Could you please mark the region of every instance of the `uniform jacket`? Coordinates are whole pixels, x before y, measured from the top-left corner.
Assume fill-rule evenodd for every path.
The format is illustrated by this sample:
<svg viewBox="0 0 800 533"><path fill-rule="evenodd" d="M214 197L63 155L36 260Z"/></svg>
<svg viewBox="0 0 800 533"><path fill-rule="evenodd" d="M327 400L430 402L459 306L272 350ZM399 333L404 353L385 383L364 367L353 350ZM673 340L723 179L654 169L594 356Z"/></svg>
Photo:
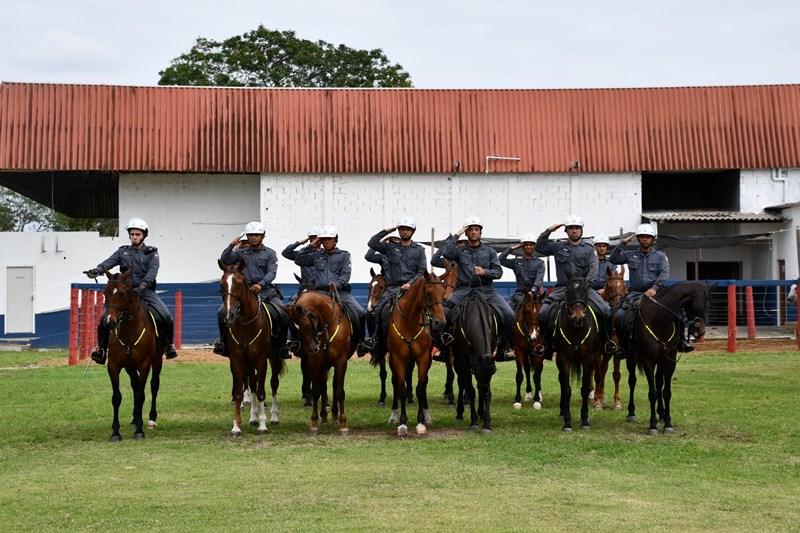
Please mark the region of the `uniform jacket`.
<svg viewBox="0 0 800 533"><path fill-rule="evenodd" d="M132 284L135 288L145 281L149 290L155 290L156 286L156 279L160 265L160 261L157 248L152 246L144 245L137 250L131 245L125 245L120 247L107 259L98 265L96 268L102 272L105 269L111 270L114 266L119 266L120 272L124 273L132 269L131 280Z"/></svg>
<svg viewBox="0 0 800 533"><path fill-rule="evenodd" d="M571 272L573 276L584 277L590 282L598 276L598 260L593 246L585 242L574 245L562 240L552 241L548 240L551 233L547 228L538 238L535 247L536 252L546 256L555 256L557 286L564 286L568 278L567 272Z"/></svg>

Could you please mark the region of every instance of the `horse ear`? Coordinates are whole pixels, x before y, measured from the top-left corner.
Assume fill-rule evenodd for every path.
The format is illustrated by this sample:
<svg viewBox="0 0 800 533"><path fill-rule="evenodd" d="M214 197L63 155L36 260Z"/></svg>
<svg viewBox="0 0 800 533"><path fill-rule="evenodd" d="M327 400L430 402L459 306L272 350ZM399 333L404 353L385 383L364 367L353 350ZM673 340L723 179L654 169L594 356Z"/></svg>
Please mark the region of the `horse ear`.
<svg viewBox="0 0 800 533"><path fill-rule="evenodd" d="M370 267L370 274L372 278L376 277L376 275L374 271L374 268L372 267Z"/></svg>
<svg viewBox="0 0 800 533"><path fill-rule="evenodd" d="M451 265L450 261L446 258L443 258L442 261L445 266L445 269L448 270L450 269Z"/></svg>
<svg viewBox="0 0 800 533"><path fill-rule="evenodd" d="M297 282L302 284L302 278L300 277L295 273L293 275Z"/></svg>
<svg viewBox="0 0 800 533"><path fill-rule="evenodd" d="M237 270L241 271L245 271L244 270L246 266L246 263L244 259L245 258L242 258L237 266Z"/></svg>
<svg viewBox="0 0 800 533"><path fill-rule="evenodd" d="M607 276L612 276L610 275L616 271L616 270L611 268L610 266L607 266L606 269Z"/></svg>
<svg viewBox="0 0 800 533"><path fill-rule="evenodd" d="M123 281L127 280L129 278L133 271L134 270L130 269L121 275L119 279Z"/></svg>
<svg viewBox="0 0 800 533"><path fill-rule="evenodd" d="M221 260L222 259L218 259L218 265L221 270L225 271L226 266L225 265Z"/></svg>

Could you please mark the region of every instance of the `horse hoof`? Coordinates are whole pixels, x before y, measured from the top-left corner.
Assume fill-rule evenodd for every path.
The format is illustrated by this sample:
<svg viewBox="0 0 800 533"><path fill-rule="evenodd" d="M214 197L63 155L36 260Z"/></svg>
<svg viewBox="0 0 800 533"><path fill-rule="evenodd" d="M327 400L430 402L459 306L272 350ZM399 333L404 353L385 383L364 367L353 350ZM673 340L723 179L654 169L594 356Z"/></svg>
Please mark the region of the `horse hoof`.
<svg viewBox="0 0 800 533"><path fill-rule="evenodd" d="M541 403L537 401L538 402L534 402L533 407L534 410L541 410L542 406L542 404Z"/></svg>
<svg viewBox="0 0 800 533"><path fill-rule="evenodd" d="M475 430L479 429L479 425L477 424L471 424L470 427L471 430Z"/></svg>
<svg viewBox="0 0 800 533"><path fill-rule="evenodd" d="M591 430L591 426L587 424L588 425L582 425L581 428L586 431L587 431Z"/></svg>
<svg viewBox="0 0 800 533"><path fill-rule="evenodd" d="M515 402L513 405L514 409L517 410L521 410L522 408L522 404L519 402Z"/></svg>
<svg viewBox="0 0 800 533"><path fill-rule="evenodd" d="M423 424L418 424L416 427L416 431L417 435L423 435L427 434L427 427Z"/></svg>
<svg viewBox="0 0 800 533"><path fill-rule="evenodd" d="M614 410L621 410L622 408L621 403L617 402L616 401L613 407Z"/></svg>
<svg viewBox="0 0 800 533"><path fill-rule="evenodd" d="M143 433L135 433L134 435L134 439L137 440L142 440L145 438L145 434Z"/></svg>
<svg viewBox="0 0 800 533"><path fill-rule="evenodd" d="M317 427L313 427L309 429L309 435L314 436L318 436L320 432L319 428Z"/></svg>
<svg viewBox="0 0 800 533"><path fill-rule="evenodd" d="M532 394L531 393L527 393L524 398L524 401L527 402L532 400L533 398Z"/></svg>
<svg viewBox="0 0 800 533"><path fill-rule="evenodd" d="M407 436L408 432L408 429L406 425L401 425L397 427L397 436L399 437L403 437Z"/></svg>
<svg viewBox="0 0 800 533"><path fill-rule="evenodd" d="M595 410L600 411L604 410L603 409L603 405L600 403L595 403L594 406Z"/></svg>
<svg viewBox="0 0 800 533"><path fill-rule="evenodd" d="M270 424L276 426L280 424L279 420L271 420Z"/></svg>
<svg viewBox="0 0 800 533"><path fill-rule="evenodd" d="M110 442L120 442L122 439L120 435L112 435L110 439Z"/></svg>
<svg viewBox="0 0 800 533"><path fill-rule="evenodd" d="M636 422L636 417L634 416L629 416L626 418L627 422L632 423Z"/></svg>
<svg viewBox="0 0 800 533"><path fill-rule="evenodd" d="M648 434L652 436L657 435L658 435L658 429L652 428L651 427L648 431Z"/></svg>
<svg viewBox="0 0 800 533"><path fill-rule="evenodd" d="M483 428L482 430L482 434L485 435L490 435L492 434L492 430L489 428Z"/></svg>
<svg viewBox="0 0 800 533"><path fill-rule="evenodd" d="M259 421L257 420L251 420L247 423L251 426L255 427L259 425Z"/></svg>
<svg viewBox="0 0 800 533"><path fill-rule="evenodd" d="M151 419L148 423L148 429L155 429L157 426L157 422L152 420Z"/></svg>
<svg viewBox="0 0 800 533"><path fill-rule="evenodd" d="M379 400L376 405L378 406L376 407L383 407L385 406L385 402Z"/></svg>
<svg viewBox="0 0 800 533"><path fill-rule="evenodd" d="M453 403L448 403L446 407L449 409L455 409L456 405Z"/></svg>
<svg viewBox="0 0 800 533"><path fill-rule="evenodd" d="M268 432L268 430L266 429L260 429L257 431L257 435L266 435Z"/></svg>
<svg viewBox="0 0 800 533"><path fill-rule="evenodd" d="M664 433L667 434L674 434L675 430L673 427L665 427L664 429Z"/></svg>
<svg viewBox="0 0 800 533"><path fill-rule="evenodd" d="M565 432L572 432L573 430L573 428L568 426L564 427L561 429Z"/></svg>
<svg viewBox="0 0 800 533"><path fill-rule="evenodd" d="M230 436L235 437L240 437L242 434L241 430L237 431L232 430L230 433Z"/></svg>
<svg viewBox="0 0 800 533"><path fill-rule="evenodd" d="M349 434L349 428L344 427L346 428L340 428L340 435L343 436L348 436Z"/></svg>
<svg viewBox="0 0 800 533"><path fill-rule="evenodd" d="M588 399L593 400L595 398L595 394L594 391L590 391L588 397Z"/></svg>
<svg viewBox="0 0 800 533"><path fill-rule="evenodd" d="M310 409L312 406L313 405L309 402L310 403L306 403L302 406L306 409Z"/></svg>

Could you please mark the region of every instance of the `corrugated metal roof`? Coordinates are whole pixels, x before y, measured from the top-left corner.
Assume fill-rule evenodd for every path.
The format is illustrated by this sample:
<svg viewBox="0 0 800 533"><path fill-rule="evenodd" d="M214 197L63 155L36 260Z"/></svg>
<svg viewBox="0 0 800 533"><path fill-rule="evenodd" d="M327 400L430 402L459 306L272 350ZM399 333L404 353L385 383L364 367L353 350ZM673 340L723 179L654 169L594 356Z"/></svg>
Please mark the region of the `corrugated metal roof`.
<svg viewBox="0 0 800 533"><path fill-rule="evenodd" d="M704 211L695 210L691 211L653 211L641 213L643 217L651 221L659 222L785 222L787 218L779 214L767 213L765 212L755 213L724 211Z"/></svg>
<svg viewBox="0 0 800 533"><path fill-rule="evenodd" d="M800 85L672 88L540 90L267 89L112 86L6 83L0 84L0 170L83 170L302 173L445 173L458 172L539 172L605 172L800 167ZM513 157L520 160L491 159L487 156Z"/></svg>

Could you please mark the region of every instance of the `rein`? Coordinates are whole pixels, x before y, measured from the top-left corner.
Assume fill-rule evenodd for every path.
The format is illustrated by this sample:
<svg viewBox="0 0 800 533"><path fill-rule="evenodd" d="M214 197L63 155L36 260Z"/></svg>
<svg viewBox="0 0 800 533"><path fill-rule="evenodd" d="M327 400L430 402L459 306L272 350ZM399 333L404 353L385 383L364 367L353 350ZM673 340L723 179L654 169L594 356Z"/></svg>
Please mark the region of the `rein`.
<svg viewBox="0 0 800 533"><path fill-rule="evenodd" d="M587 328L586 334L580 342L576 344L571 341L566 335L561 325L561 320L556 321L556 327L564 340L572 347L577 348L585 343L591 333L592 329L591 327ZM599 332L597 317L592 307L588 305L584 306L588 309L591 315L595 326L595 330ZM558 316L562 316L561 310L565 310L569 308L562 302L561 309ZM577 302L573 302L573 304Z"/></svg>
<svg viewBox="0 0 800 533"><path fill-rule="evenodd" d="M429 308L435 305L439 305L445 303L442 301L429 302L425 290L425 286L430 284L439 285L444 285L443 281L439 280L423 280L421 287L419 290L422 294L422 306L420 311L419 320L416 325L421 326L419 330L411 339L407 339L399 330L393 318L390 317L391 324L393 329L400 339L402 339L409 347L425 330L430 328L430 323L433 318ZM402 300L410 291L400 296L397 300L397 304L395 307L402 318L411 323L415 322L414 317L407 315L403 310L400 304ZM431 332L428 332L429 337Z"/></svg>
<svg viewBox="0 0 800 533"><path fill-rule="evenodd" d="M230 292L226 292L221 295L224 301L225 297L230 297L238 301L235 308L234 315L242 327L248 326L254 322L260 317L263 304L260 297L253 295L252 297L256 298L256 312L252 318L248 320L242 317L240 313L242 305L244 301L242 296ZM228 332L231 338L237 345L243 351L255 343L262 333L264 328L260 327L258 331L252 339L247 343L242 342L234 336L232 325L228 325ZM245 285L245 280L242 276L242 281L238 283L243 292L250 292L250 287ZM268 311L265 310L269 323L270 331L272 331L272 318Z"/></svg>

